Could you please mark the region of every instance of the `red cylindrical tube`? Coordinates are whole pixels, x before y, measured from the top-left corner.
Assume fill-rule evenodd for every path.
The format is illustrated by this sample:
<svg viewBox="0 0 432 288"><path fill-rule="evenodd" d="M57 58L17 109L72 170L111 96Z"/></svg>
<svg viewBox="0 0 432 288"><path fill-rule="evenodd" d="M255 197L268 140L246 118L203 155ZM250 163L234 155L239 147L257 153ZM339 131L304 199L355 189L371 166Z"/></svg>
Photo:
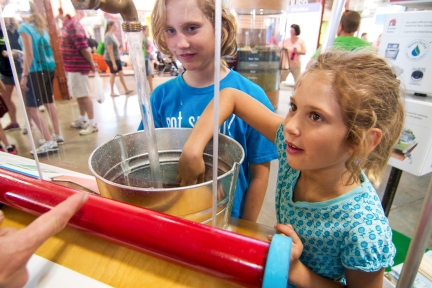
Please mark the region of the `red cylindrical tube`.
<svg viewBox="0 0 432 288"><path fill-rule="evenodd" d="M226 231L132 205L95 195L90 195L89 199L81 209L73 216L68 225L85 232L113 242L207 274L246 286L258 287L262 285L265 264L269 247L269 243ZM51 182L0 169L0 202L12 207L37 215L47 212L51 208L55 206L77 191Z"/></svg>

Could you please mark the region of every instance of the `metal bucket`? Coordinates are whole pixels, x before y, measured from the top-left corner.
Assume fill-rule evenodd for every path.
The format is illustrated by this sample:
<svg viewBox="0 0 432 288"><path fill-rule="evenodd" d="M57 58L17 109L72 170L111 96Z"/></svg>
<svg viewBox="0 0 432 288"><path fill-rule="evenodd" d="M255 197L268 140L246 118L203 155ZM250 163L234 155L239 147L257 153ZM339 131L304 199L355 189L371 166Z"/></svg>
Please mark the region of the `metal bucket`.
<svg viewBox="0 0 432 288"><path fill-rule="evenodd" d="M129 203L201 223L210 224L212 219L212 194L213 144L212 139L207 145L203 154L206 170L204 182L200 184L182 187L176 182L176 170L183 146L193 129L156 128L156 136L163 188L155 188L149 187L151 182L151 174L148 153L146 147L146 132L140 131L116 137L95 149L89 157L89 169L96 178L98 187L102 196ZM244 151L239 143L225 135L219 133L218 162L218 178L217 217L216 221L218 227L226 228L228 224L240 166L244 158Z"/></svg>

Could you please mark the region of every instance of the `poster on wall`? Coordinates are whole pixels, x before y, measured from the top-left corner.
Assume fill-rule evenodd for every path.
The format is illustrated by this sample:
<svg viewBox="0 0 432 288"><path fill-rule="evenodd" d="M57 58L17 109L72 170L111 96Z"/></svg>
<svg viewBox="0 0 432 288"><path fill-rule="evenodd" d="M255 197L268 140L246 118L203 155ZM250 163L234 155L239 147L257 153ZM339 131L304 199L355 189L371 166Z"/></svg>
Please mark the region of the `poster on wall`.
<svg viewBox="0 0 432 288"><path fill-rule="evenodd" d="M432 11L416 11L400 13L387 14L382 35L379 49L379 53L394 65L398 67L398 69L401 73L400 78L407 93L426 96L427 95L432 96L432 66Z"/></svg>
<svg viewBox="0 0 432 288"><path fill-rule="evenodd" d="M397 142L394 147L388 164L392 166L412 174L419 176L432 172L432 97L416 97L408 96L405 100L405 121L403 130Z"/></svg>

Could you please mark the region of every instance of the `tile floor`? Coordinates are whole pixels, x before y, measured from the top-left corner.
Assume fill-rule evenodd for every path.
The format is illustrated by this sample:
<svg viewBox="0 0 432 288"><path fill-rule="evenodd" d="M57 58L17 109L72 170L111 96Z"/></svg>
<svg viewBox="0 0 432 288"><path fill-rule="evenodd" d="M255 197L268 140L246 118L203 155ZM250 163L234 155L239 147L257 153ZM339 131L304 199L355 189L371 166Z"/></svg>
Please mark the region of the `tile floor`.
<svg viewBox="0 0 432 288"><path fill-rule="evenodd" d="M70 127L70 122L76 120L79 114L77 102L73 100L56 101L62 134L66 142L60 149L58 153L51 154L40 158L41 162L91 175L87 163L90 153L100 145L110 140L118 134L125 134L135 132L141 117L136 93L127 96L119 89L120 96L113 98L109 96L108 77L103 77L106 100L102 105L93 100L96 119L99 131L90 135L82 136L78 134L79 130ZM431 178L430 174L419 177L403 172L389 217L392 228L408 236L412 237L429 183ZM271 177L262 209L258 219L259 223L271 226L276 222L274 208L274 197L277 169L277 160L272 162ZM7 132L10 142L16 145L21 156L31 158L29 136L23 135L21 131ZM289 100L292 90L288 87L282 87L280 92L278 114L283 115L287 113ZM377 188L381 196L384 191L391 167L387 167L382 184ZM136 85L133 76L126 76L127 85L136 91ZM41 135L36 127L32 134L37 147ZM156 86L171 78L155 76L154 85ZM7 115L0 120L4 128L9 123L9 119ZM24 127L23 115L20 108L18 114L20 125ZM22 107L15 95L14 100L18 107ZM428 247L432 249L432 240L428 240ZM118 78L116 78L117 87L121 87ZM92 86L92 77L89 82ZM45 118L48 113L44 112Z"/></svg>

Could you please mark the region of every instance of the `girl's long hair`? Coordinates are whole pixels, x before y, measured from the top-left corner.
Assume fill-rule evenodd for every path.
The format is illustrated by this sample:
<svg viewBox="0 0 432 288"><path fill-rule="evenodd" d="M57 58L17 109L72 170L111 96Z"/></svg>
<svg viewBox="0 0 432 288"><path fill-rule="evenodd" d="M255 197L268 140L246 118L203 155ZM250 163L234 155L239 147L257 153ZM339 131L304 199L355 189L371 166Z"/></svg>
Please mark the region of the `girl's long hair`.
<svg viewBox="0 0 432 288"><path fill-rule="evenodd" d="M45 19L39 13L34 3L33 2L29 2L30 8L30 15L27 19L27 22L31 23L36 29L40 34L42 34L46 31L47 25Z"/></svg>

